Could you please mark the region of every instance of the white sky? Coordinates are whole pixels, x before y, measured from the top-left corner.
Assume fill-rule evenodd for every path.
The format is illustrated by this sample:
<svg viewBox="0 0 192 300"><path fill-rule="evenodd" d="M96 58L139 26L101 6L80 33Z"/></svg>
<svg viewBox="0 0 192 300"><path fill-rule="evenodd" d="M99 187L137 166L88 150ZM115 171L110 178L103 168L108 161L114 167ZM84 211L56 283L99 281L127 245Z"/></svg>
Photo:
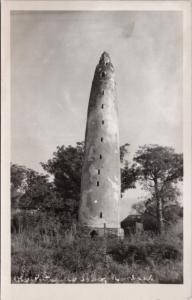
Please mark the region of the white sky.
<svg viewBox="0 0 192 300"><path fill-rule="evenodd" d="M74 145L78 141L84 140L87 109L91 85L96 65L103 51L107 51L110 55L115 69L118 95L119 115L120 144L130 143L131 155L141 145L152 143L174 147L177 152L182 152L182 16L180 12L170 12L163 11L159 12L13 12L11 19L11 101L12 142L12 162L25 165L38 171L43 172L39 162L45 162L50 158L58 145Z"/></svg>

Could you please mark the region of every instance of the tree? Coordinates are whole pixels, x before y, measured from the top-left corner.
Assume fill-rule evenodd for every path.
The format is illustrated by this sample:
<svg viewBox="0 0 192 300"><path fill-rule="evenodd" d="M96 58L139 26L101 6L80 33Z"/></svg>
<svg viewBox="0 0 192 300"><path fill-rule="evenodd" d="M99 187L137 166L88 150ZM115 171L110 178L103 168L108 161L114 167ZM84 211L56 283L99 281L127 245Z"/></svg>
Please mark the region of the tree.
<svg viewBox="0 0 192 300"><path fill-rule="evenodd" d="M146 200L142 200L133 204L131 208L137 212L135 213L140 214L143 225L144 230L148 230L156 232L158 232L157 224L156 207L156 201L153 200L155 199L148 199ZM164 206L163 207L163 220L165 224L166 228L170 225L174 224L175 223L180 219L183 217L183 209L177 201L175 197L175 200L172 199L172 201L167 201L166 205ZM176 197L177 193L173 195Z"/></svg>
<svg viewBox="0 0 192 300"><path fill-rule="evenodd" d="M18 208L18 206L21 196L25 193L27 186L26 182L27 174L27 169L25 166L21 166L16 164L11 163L11 207L14 208Z"/></svg>
<svg viewBox="0 0 192 300"><path fill-rule="evenodd" d="M127 143L121 146L120 147L120 161L122 164L126 161L128 161L128 157L129 153L128 147L131 145Z"/></svg>
<svg viewBox="0 0 192 300"><path fill-rule="evenodd" d="M54 209L55 203L56 205L57 199L56 194L54 190L54 186L50 181L49 183L48 176L46 175L40 174L37 172L31 169L27 169L26 188L25 192L20 199L19 206L19 208L26 209L37 209L41 210L48 209L46 210Z"/></svg>
<svg viewBox="0 0 192 300"><path fill-rule="evenodd" d="M29 210L32 209L53 209L58 206L59 198L56 194L53 183L49 182L48 176L39 173L31 169L24 166L20 166L16 164L11 164L11 196L12 208L17 208Z"/></svg>
<svg viewBox="0 0 192 300"><path fill-rule="evenodd" d="M137 169L138 175L139 173L139 178L143 184L145 189L147 189L151 194L151 198L155 203L157 223L158 232L161 233L163 226L163 211L165 207L166 202L174 199L174 195L175 189L173 185L183 178L183 158L182 154L175 153L174 149L169 147L164 147L157 145L144 146L140 147L135 156L134 161L138 164Z"/></svg>
<svg viewBox="0 0 192 300"><path fill-rule="evenodd" d="M77 219L78 213L78 207L80 199L81 181L81 176L82 168L84 153L84 142L77 142L76 147L70 146L58 146L57 151L53 153L53 158L49 159L46 163L41 163L41 164L45 171L54 176L54 182L55 188L57 192L63 200L63 204L68 211Z"/></svg>
<svg viewBox="0 0 192 300"><path fill-rule="evenodd" d="M137 165L133 164L129 167L129 165L127 161L124 166L124 167L121 168L121 190L122 192L126 190L127 189L133 188L137 187L135 185L138 175L137 169L134 167Z"/></svg>
<svg viewBox="0 0 192 300"><path fill-rule="evenodd" d="M19 189L23 186L25 178L26 178L26 174L27 170L26 167L11 163L11 183L13 187L15 190Z"/></svg>
<svg viewBox="0 0 192 300"><path fill-rule="evenodd" d="M136 168L136 164L132 163L131 165L130 163L128 159L129 159L129 152L128 147L131 145L127 143L120 147L120 153L121 171L121 192L125 191L126 189L135 188L135 181L136 183L138 173Z"/></svg>

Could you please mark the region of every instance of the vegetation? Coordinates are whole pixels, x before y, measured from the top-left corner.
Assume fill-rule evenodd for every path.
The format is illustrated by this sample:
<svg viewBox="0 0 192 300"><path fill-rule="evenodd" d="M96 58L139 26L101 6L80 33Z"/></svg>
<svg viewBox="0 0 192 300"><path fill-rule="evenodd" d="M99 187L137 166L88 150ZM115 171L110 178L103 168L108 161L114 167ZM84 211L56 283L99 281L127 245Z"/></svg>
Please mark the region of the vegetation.
<svg viewBox="0 0 192 300"><path fill-rule="evenodd" d="M138 168L136 168L136 164L134 163L130 163L129 158L129 149L128 151L129 144L127 143L120 147L120 153L121 171L121 192L123 192L127 189L134 188L136 187L135 184L137 180L138 174Z"/></svg>
<svg viewBox="0 0 192 300"><path fill-rule="evenodd" d="M12 209L15 208L30 210L33 209L45 209L50 207L54 208L54 203L58 197L54 188L54 185L48 181L48 176L39 173L31 169L21 166L15 164L11 164L11 199Z"/></svg>
<svg viewBox="0 0 192 300"><path fill-rule="evenodd" d="M173 203L176 204L176 193L177 189L174 185L178 180L182 180L183 176L183 159L182 154L176 154L172 148L155 145L151 145L147 146L146 145L139 148L134 159L138 164L138 173L139 178L143 184L144 188L151 193L151 198L147 205L152 207L155 206L155 215L157 222L157 229L160 234L162 230L164 223L164 212L167 206Z"/></svg>
<svg viewBox="0 0 192 300"><path fill-rule="evenodd" d="M176 186L176 182L182 179L182 155L176 153L170 148L153 145L140 147L135 156L133 164L129 160L129 143L120 147L121 171L121 192L129 188L134 188L137 181L141 182L144 188L150 192L151 198L134 204L133 208L142 218L143 222L148 222L154 219L153 228L157 227L159 235L154 231L131 234L124 240L112 237L102 238L103 237L88 238L77 225L77 214L79 205L81 173L84 151L84 143L77 143L76 147L58 147L52 158L46 163L41 163L45 171L53 177L51 182L49 175L40 174L34 170L14 164L11 165L11 213L12 247L11 251L12 259L12 283L65 283L102 282L121 283L125 282L132 283L182 283L183 277L182 263L183 259L183 253L182 249L183 241L182 221L183 215L182 208L177 200L179 193Z"/></svg>
<svg viewBox="0 0 192 300"><path fill-rule="evenodd" d="M81 173L83 160L84 150L84 142L78 142L75 147L70 146L66 147L65 146L57 147L57 152L53 152L53 158L49 159L47 163L41 163L41 164L45 171L54 176L54 182L55 188L62 200L64 204L66 209L70 214L72 218L78 218L78 208L80 199L81 177Z"/></svg>
<svg viewBox="0 0 192 300"><path fill-rule="evenodd" d="M129 237L129 239L121 240L114 238L107 238L107 251L105 256L105 242L103 238L90 239L78 233L72 239L68 236L61 233L60 228L55 230L55 234L48 227L44 233L40 229L36 228L35 230L24 231L18 234L12 235L12 282L17 283L69 283L98 282L121 283L125 282L130 283L182 283L182 248L181 227L177 233L170 231L162 235L160 239L149 234L135 235Z"/></svg>

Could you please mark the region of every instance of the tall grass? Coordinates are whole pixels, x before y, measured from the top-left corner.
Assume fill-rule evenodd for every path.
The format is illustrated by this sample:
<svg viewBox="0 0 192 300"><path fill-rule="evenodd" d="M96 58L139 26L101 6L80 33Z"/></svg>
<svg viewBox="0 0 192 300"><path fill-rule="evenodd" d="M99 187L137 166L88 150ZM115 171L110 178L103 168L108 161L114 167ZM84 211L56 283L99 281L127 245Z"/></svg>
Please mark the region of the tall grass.
<svg viewBox="0 0 192 300"><path fill-rule="evenodd" d="M115 238L108 238L106 245L103 238L98 237L94 239L84 236L79 231L75 236L65 235L66 231L59 228L55 231L51 231L47 223L47 230L41 230L43 225L25 229L16 233L12 233L12 283L84 283L93 282L126 283L182 283L183 278L182 261L182 229L180 225L172 228L160 236L147 233L137 234L133 235L126 239L122 240Z"/></svg>

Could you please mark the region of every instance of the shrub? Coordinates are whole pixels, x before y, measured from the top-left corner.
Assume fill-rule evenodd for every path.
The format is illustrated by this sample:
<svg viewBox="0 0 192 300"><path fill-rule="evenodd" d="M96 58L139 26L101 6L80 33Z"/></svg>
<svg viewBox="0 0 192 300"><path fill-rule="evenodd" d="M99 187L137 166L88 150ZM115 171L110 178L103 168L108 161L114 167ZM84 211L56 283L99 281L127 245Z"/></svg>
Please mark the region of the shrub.
<svg viewBox="0 0 192 300"><path fill-rule="evenodd" d="M174 261L182 259L182 250L179 244L175 243L167 242L166 236L159 238L153 238L149 235L149 240L142 240L141 237L139 241L137 236L133 236L129 239L125 240L114 243L109 244L108 250L108 254L112 255L113 259L119 263L127 263L132 264L136 262L142 264L147 264L151 266L155 263L159 263L166 259Z"/></svg>

